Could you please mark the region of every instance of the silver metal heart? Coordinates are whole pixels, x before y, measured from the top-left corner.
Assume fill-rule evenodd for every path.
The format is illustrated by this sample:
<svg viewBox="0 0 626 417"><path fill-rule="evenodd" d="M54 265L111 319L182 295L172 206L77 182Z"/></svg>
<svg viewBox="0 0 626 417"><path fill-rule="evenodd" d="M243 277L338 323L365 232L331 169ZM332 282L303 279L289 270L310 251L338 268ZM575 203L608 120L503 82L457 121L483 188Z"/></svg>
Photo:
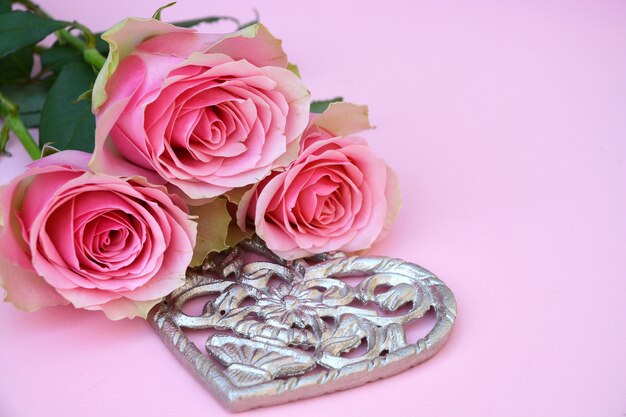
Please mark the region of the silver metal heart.
<svg viewBox="0 0 626 417"><path fill-rule="evenodd" d="M399 373L432 357L443 345L449 336L456 318L456 304L452 291L433 274L417 265L385 257L346 257L340 252L290 262L277 257L258 240L245 241L236 247L213 257L201 268L188 271L186 284L169 296L151 311L150 320L156 331L171 350L203 383L226 408L237 411L278 404L354 387ZM432 329L415 343L407 343L405 325L421 318L431 309L435 312L435 323ZM206 355L186 336L184 329L210 329L214 331L206 340ZM217 297L204 303L201 315L190 315L183 312L185 305L195 299L212 295ZM357 357L346 354L358 348L362 343L366 343L366 350ZM350 276L363 277L354 287L341 279ZM277 277L280 285L270 285Z"/></svg>

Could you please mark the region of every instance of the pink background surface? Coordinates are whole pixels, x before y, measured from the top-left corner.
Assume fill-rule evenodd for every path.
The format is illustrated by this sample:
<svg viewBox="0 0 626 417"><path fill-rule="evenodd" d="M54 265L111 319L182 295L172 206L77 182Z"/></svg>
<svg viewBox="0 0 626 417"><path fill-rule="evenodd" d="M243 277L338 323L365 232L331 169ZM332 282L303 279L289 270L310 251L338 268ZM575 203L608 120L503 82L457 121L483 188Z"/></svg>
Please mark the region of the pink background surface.
<svg viewBox="0 0 626 417"><path fill-rule="evenodd" d="M230 14L250 21L255 6L270 29L281 38L292 61L297 63L314 97L325 98L340 94L350 101L370 104L371 117L378 128L368 135L373 145L399 173L405 202L396 227L373 251L418 262L439 275L455 291L459 308L458 323L449 344L431 361L390 379L319 398L246 413L251 416L420 415L455 416L626 416L626 99L626 2L604 1L343 2L183 1L163 14L170 21L210 14ZM101 314L61 307L25 314L2 302L0 312L0 417L141 415L146 416L215 416L227 414L175 359L143 320L110 322ZM42 5L57 18L77 19L100 31L128 15L148 16L165 1L110 0L73 2L46 0ZM9 180L28 161L16 142L10 145L14 158L0 158L0 183Z"/></svg>

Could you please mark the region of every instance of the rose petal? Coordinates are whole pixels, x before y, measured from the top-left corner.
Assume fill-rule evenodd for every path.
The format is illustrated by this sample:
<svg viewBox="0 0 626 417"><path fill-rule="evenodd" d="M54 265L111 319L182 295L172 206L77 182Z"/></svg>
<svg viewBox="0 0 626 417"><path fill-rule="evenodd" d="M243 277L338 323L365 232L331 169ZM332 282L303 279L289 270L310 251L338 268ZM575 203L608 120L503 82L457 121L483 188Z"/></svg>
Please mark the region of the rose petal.
<svg viewBox="0 0 626 417"><path fill-rule="evenodd" d="M115 72L120 61L128 55L142 42L157 35L175 32L194 32L194 30L180 27L166 23L153 19L127 18L122 21L108 30L100 37L109 44L109 53L105 62L96 79L92 94L92 104L94 113L98 114L98 110L107 100L108 95L105 91L105 85L108 80Z"/></svg>
<svg viewBox="0 0 626 417"><path fill-rule="evenodd" d="M267 66L273 66L286 68L288 64L288 59L282 48L282 41L274 37L263 24L254 24L231 34L226 35L204 52L207 53L221 53L229 56L236 60L245 59L258 67Z"/></svg>
<svg viewBox="0 0 626 417"><path fill-rule="evenodd" d="M162 298L148 301L135 301L125 298L119 298L100 305L85 307L85 309L92 310L101 310L110 320L120 320L126 318L132 319L138 317L146 319L149 312L154 306L160 302Z"/></svg>
<svg viewBox="0 0 626 417"><path fill-rule="evenodd" d="M13 264L0 255L0 285L6 292L5 300L14 304L18 309L28 311L34 311L42 307L68 304L68 301L61 296L55 289L33 271L30 271Z"/></svg>

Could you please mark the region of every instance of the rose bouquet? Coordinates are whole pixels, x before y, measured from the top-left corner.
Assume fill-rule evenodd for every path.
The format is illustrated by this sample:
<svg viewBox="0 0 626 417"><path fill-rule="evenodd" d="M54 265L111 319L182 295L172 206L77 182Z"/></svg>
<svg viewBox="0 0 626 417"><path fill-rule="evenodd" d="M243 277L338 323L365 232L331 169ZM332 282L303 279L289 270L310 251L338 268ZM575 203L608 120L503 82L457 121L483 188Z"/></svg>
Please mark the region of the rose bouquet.
<svg viewBox="0 0 626 417"><path fill-rule="evenodd" d="M4 122L0 134L0 152L12 135L20 140L34 160L27 170L0 190L0 284L6 292L6 299L27 312L49 305L70 304L77 308L102 311L111 319L142 317L165 296L185 284L186 270L201 265L208 255L231 247L256 233L274 253L289 260L331 251L356 252L368 249L393 222L401 201L395 174L357 133L371 128L366 107L335 100L313 102L296 66L290 63L279 41L259 22L242 25L233 32L222 34L200 33L193 26L233 18L211 17L173 24L161 22L161 8L150 19L129 18L98 35L79 23L55 20L29 0L0 0L0 112ZM33 130L38 132L39 144L30 136Z"/></svg>

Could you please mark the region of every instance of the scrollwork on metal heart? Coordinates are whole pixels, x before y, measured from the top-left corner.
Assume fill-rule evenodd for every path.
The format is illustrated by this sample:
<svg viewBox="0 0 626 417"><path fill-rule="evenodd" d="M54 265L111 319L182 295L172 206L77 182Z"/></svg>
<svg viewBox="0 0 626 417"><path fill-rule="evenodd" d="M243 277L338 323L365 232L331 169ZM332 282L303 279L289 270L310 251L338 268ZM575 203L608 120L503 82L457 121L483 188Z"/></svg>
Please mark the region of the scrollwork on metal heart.
<svg viewBox="0 0 626 417"><path fill-rule="evenodd" d="M341 253L325 254L312 258L288 261L279 258L267 249L259 239L245 241L234 248L214 256L200 268L188 271L188 282L169 296L151 312L152 325L171 349L230 410L237 411L281 403L353 387L398 373L431 357L442 347L450 333L456 317L456 306L453 294L445 284L429 271L401 260L382 257L345 256ZM435 324L430 332L413 344L406 341L405 325L423 317L431 308L435 314ZM217 332L207 337L205 355L185 336L184 329L212 329ZM212 296L216 298L205 303L199 316L183 313L183 307L194 298ZM363 277L357 286L350 286L342 277ZM345 355L365 344L360 355Z"/></svg>

